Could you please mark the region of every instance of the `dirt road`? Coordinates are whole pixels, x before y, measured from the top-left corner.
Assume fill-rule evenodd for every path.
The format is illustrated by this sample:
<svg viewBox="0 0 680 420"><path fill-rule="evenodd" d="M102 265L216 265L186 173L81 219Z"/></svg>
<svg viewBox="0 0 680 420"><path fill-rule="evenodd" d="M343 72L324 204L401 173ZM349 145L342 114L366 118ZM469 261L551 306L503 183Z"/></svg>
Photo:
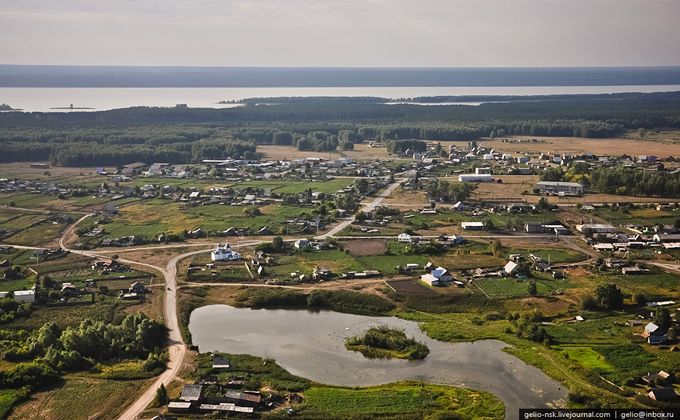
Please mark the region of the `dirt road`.
<svg viewBox="0 0 680 420"><path fill-rule="evenodd" d="M396 189L400 185L399 181L392 184L387 188L377 197L371 202L364 205L362 209L363 212L369 212L373 209L378 205ZM328 232L322 235L315 237L315 239L323 239L334 236L341 231L347 227L355 220L354 215L350 218L342 222L334 228Z"/></svg>

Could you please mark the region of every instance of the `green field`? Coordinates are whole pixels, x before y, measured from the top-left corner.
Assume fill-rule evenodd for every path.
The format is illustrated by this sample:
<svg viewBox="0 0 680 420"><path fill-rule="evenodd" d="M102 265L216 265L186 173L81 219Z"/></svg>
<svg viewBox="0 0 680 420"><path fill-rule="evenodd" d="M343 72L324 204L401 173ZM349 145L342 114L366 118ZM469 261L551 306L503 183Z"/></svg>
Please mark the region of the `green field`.
<svg viewBox="0 0 680 420"><path fill-rule="evenodd" d="M565 347L563 351L570 359L575 361L587 368L594 369L605 372L611 372L614 368L604 361L604 356L589 347Z"/></svg>
<svg viewBox="0 0 680 420"><path fill-rule="evenodd" d="M6 193L0 194L0 205L9 205L13 201L16 207L33 208L45 207L50 201L58 200L56 197L39 193L21 192L17 192L13 193Z"/></svg>
<svg viewBox="0 0 680 420"><path fill-rule="evenodd" d="M303 214L308 214L312 209L282 205L276 203L257 207L261 210L261 215L255 216L248 216L245 211L252 211L257 206L233 206L216 204L192 207L168 201L155 199L131 205L120 210L120 215L101 225L105 230L105 237L120 237L136 235L140 235L150 239L156 237L162 233L174 233L178 234L185 230L189 231L199 228L209 232L224 231L231 227L240 228L249 228L252 234L256 234L261 227L268 226L273 233L282 233L299 234L300 227L287 227L283 222L297 217ZM88 220L82 227L93 228L95 220Z"/></svg>
<svg viewBox="0 0 680 420"><path fill-rule="evenodd" d="M64 224L53 224L50 222L44 222L27 229L3 241L8 244L27 246L43 246L60 237L68 225Z"/></svg>
<svg viewBox="0 0 680 420"><path fill-rule="evenodd" d="M423 399L420 390L415 387L405 387L401 389L379 388L355 390L340 388L324 388L311 388L305 392L309 407L314 410L336 413L373 413L377 414L392 413L404 413L422 411L424 406Z"/></svg>
<svg viewBox="0 0 680 420"><path fill-rule="evenodd" d="M631 209L617 208L612 207L608 209L604 208L591 212L585 213L594 215L608 221L610 223L621 226L631 224L643 226L652 226L658 224L666 224L673 225L675 220L680 218L680 211L675 210L667 211L663 211L652 208L643 208L639 207Z"/></svg>
<svg viewBox="0 0 680 420"><path fill-rule="evenodd" d="M555 343L561 344L578 345L589 344L593 345L598 344L607 345L612 344L621 344L630 342L631 338L631 328L625 325L631 315L621 314L618 316L603 316L598 313L588 313L584 312L582 315L586 320L585 322L573 323L562 323L546 326L546 329Z"/></svg>
<svg viewBox="0 0 680 420"><path fill-rule="evenodd" d="M427 418L461 418L453 415L462 415L466 418L503 419L505 410L503 405L497 398L486 392L467 389L412 382L401 382L386 385L364 388L350 388L313 387L306 391L307 405L309 410L337 415L362 414L389 414L422 412Z"/></svg>
<svg viewBox="0 0 680 420"><path fill-rule="evenodd" d="M125 381L92 379L86 378L70 377L65 380L62 385L58 386L49 392L49 398L34 401L30 401L15 409L13 415L8 419L59 420L69 420L93 418L108 419L114 419L122 413L126 407L126 403L132 400L135 395L146 386L146 381Z"/></svg>
<svg viewBox="0 0 680 420"><path fill-rule="evenodd" d="M163 178L149 177L147 178L138 178L128 183L120 183L129 186L142 186L148 184L185 188L195 187L198 189L207 189L213 187L232 188L235 190L241 190L249 188L265 190L270 188L274 193L301 193L310 188L315 192L322 192L328 194L334 193L353 183L354 179L350 178L341 178L325 181L319 181L277 180L249 181L240 181L236 182L232 181L212 180L185 179Z"/></svg>
<svg viewBox="0 0 680 420"><path fill-rule="evenodd" d="M478 279L473 282L490 296L528 296L527 289L529 283L526 281L518 282L511 278L487 278L483 279ZM553 290L540 282L536 282L537 290L538 294L546 294Z"/></svg>

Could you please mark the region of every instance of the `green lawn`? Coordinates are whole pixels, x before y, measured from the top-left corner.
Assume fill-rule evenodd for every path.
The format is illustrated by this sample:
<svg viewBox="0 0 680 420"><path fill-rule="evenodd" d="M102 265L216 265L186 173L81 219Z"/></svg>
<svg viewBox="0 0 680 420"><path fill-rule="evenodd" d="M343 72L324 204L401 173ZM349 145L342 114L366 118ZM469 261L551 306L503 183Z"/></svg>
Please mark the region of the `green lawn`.
<svg viewBox="0 0 680 420"><path fill-rule="evenodd" d="M596 351L589 347L565 347L563 351L570 359L575 361L587 368L591 369L595 369L606 372L610 372L614 369L611 365L604 361L604 356Z"/></svg>

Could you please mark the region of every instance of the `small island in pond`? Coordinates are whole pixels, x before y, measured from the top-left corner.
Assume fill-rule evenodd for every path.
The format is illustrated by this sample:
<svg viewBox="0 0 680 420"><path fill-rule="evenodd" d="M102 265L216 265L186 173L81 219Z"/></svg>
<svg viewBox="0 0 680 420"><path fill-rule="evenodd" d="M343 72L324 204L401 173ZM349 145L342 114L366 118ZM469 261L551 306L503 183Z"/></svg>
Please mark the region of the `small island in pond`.
<svg viewBox="0 0 680 420"><path fill-rule="evenodd" d="M407 338L403 330L394 328L385 325L369 328L363 336L355 336L347 338L345 342L345 347L349 350L361 352L365 357L386 359L389 358L397 358L413 360L424 359L429 353L429 348L423 343L417 341L413 338Z"/></svg>

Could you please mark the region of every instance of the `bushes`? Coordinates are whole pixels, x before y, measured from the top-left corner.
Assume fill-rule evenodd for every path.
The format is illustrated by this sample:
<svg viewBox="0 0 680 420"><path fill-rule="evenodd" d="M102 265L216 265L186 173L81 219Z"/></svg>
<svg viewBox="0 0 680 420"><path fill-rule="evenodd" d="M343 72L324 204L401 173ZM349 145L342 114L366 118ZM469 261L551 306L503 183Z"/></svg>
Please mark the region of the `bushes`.
<svg viewBox="0 0 680 420"><path fill-rule="evenodd" d="M358 313L376 315L386 314L395 308L393 304L375 295L371 295L348 291L337 291L315 290L309 294L307 301L308 305L314 307L326 308L342 312Z"/></svg>
<svg viewBox="0 0 680 420"><path fill-rule="evenodd" d="M28 387L32 389L38 388L49 383L57 381L59 377L56 371L47 364L38 362L32 363L23 363L16 365L13 369L6 371L0 371L0 388L5 388L16 389L24 387Z"/></svg>
<svg viewBox="0 0 680 420"><path fill-rule="evenodd" d="M306 307L330 309L342 312L358 313L372 315L384 315L394 309L394 305L378 296L349 291L336 291L314 290L307 295L298 291L279 288L248 288L241 291L235 299L239 307L268 308L302 308Z"/></svg>

